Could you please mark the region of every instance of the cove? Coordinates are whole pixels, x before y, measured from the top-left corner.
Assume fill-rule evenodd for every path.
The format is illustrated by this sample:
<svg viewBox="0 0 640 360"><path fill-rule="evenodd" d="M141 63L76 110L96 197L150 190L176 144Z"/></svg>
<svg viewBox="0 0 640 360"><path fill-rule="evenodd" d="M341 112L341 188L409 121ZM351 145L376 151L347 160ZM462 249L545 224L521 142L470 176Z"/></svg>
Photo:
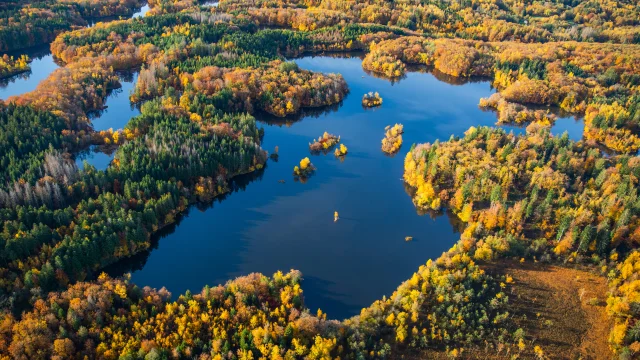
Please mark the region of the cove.
<svg viewBox="0 0 640 360"><path fill-rule="evenodd" d="M123 129L130 119L140 114L139 105L131 104L129 97L136 85L139 71L122 71L117 73L121 87L110 91L104 103L105 107L103 110L97 111L89 115L93 127L96 131L112 129L114 130Z"/></svg>
<svg viewBox="0 0 640 360"><path fill-rule="evenodd" d="M87 27L90 28L94 26L100 22L108 22L121 19L126 19L129 17L119 16L108 16L110 17L94 18L87 20L88 24ZM142 7L136 10L129 18L134 18L143 17L150 9L148 3L144 3Z"/></svg>
<svg viewBox="0 0 640 360"><path fill-rule="evenodd" d="M115 149L110 149L110 151L107 151L97 146L90 146L90 147L76 154L75 155L75 162L79 169L84 169L85 162L93 166L98 170L105 171L113 159L115 155Z"/></svg>
<svg viewBox="0 0 640 360"><path fill-rule="evenodd" d="M140 114L140 104L131 104L129 97L136 85L139 71L123 71L117 72L118 77L121 87L110 91L104 103L105 109L88 114L95 131L112 129L114 130L123 129L130 119ZM109 149L106 151L97 146L93 146L88 149L77 154L75 158L76 164L79 169L83 169L85 161L94 166L98 170L105 170L113 159L115 155L115 149Z"/></svg>
<svg viewBox="0 0 640 360"><path fill-rule="evenodd" d="M50 50L50 45L47 44L29 49L6 53L11 56L18 57L24 54L28 55L32 60L30 64L31 70L5 79L0 79L0 99L5 100L12 96L20 95L34 90L40 82L46 78L55 70L61 66L55 59ZM149 5L147 3L131 15L132 19L143 16L150 10ZM89 20L89 27L94 26L96 22L107 22L119 19L121 17L107 17L91 20Z"/></svg>
<svg viewBox="0 0 640 360"><path fill-rule="evenodd" d="M32 60L30 64L31 70L5 79L0 79L0 99L5 100L12 96L20 95L34 90L40 82L48 77L55 69L59 68L59 64L55 60L49 49L49 45L45 45L23 51L8 53L10 56L18 57L22 54L28 55Z"/></svg>
<svg viewBox="0 0 640 360"><path fill-rule="evenodd" d="M110 91L105 101L105 109L88 114L94 130L106 130L111 128L115 130L124 128L130 119L140 114L139 106L135 106L129 102L129 96L136 84L139 71L121 71L117 72L121 87ZM49 45L44 45L24 51L19 51L8 54L16 57L26 53L32 60L30 64L31 70L5 79L0 79L0 100L6 100L12 96L17 96L34 90L42 80L46 79L52 72L61 66L51 53ZM76 163L81 170L84 166L84 160L100 170L105 170L115 155L115 151L104 152L97 147L92 147L75 155ZM132 15L133 18L144 16L149 10L150 5L146 4ZM118 19L116 18L101 18L96 21L106 22ZM90 22L90 26L94 26L96 22Z"/></svg>
<svg viewBox="0 0 640 360"><path fill-rule="evenodd" d="M462 135L470 126L493 125L497 119L494 113L481 111L477 105L480 98L494 93L487 80L447 83L430 73L411 72L404 78L394 82L373 76L363 71L359 57L303 57L296 61L301 68L326 73L342 73L352 91L341 104L327 109L307 110L296 118L275 119L261 114L255 115L266 130L262 147L272 152L275 146L280 147L277 161L270 160L263 171L236 179L232 182L233 192L207 206L193 207L176 225L166 229L154 239L152 250L116 264L106 271L115 276L131 272L132 282L140 286L165 287L175 295L188 291L198 292L206 285L214 286L241 275L258 272L270 275L279 270L299 269L303 272L305 303L313 311L320 307L330 318L340 319L352 316L384 295L389 295L421 265L450 248L459 238L460 227L454 216L436 216L417 212L402 180L404 157L412 143L447 139L452 135ZM343 162L330 155L310 156L308 143L325 131L338 135L350 151ZM385 126L403 122L405 131L403 147L396 156L385 156L380 148ZM307 155L318 170L306 183L293 182L292 168ZM361 96L368 91L378 91L384 99L382 107L372 110L362 109ZM333 222L333 211L339 211L340 221ZM414 240L406 243L405 236L412 236ZM513 127L512 131L523 132L523 128Z"/></svg>

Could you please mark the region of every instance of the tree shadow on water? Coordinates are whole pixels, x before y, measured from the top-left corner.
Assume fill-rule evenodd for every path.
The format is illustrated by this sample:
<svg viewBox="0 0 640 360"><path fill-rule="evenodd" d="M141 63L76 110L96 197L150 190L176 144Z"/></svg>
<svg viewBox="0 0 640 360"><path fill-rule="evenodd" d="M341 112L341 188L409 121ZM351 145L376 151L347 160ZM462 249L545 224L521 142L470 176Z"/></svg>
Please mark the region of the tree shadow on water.
<svg viewBox="0 0 640 360"><path fill-rule="evenodd" d="M312 276L305 276L303 272L302 286L305 296L305 305L314 315L318 308L327 314L327 318L341 320L354 316L360 313L361 307L356 305L347 303L341 299L346 298L346 296L329 289L336 284L327 280Z"/></svg>
<svg viewBox="0 0 640 360"><path fill-rule="evenodd" d="M194 208L203 212L214 207L216 203L219 203L226 199L234 193L244 191L251 182L262 180L266 166L262 169L250 173L237 176L230 180L229 185L230 191L215 198L208 202L198 202L177 217L175 222L162 228L151 236L150 246L147 250L127 258L122 259L112 264L107 266L92 276L95 277L103 271L113 277L118 277L141 270L144 268L150 256L152 251L158 249L161 240L173 234L180 225L184 219L188 218L190 212Z"/></svg>
<svg viewBox="0 0 640 360"><path fill-rule="evenodd" d="M311 107L301 108L298 113L284 117L280 117L261 111L257 112L254 115L257 121L264 123L268 125L281 127L284 126L289 127L298 122L308 117L319 118L324 115L325 116L338 111L343 104L344 100L335 104L318 107Z"/></svg>

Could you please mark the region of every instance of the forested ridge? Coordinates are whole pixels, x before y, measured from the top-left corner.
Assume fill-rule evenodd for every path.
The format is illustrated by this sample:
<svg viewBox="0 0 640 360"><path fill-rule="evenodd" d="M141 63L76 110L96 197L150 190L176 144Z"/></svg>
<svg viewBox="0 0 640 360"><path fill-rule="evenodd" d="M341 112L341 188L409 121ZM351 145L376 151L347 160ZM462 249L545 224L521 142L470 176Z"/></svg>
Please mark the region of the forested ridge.
<svg viewBox="0 0 640 360"><path fill-rule="evenodd" d="M609 340L612 351L622 359L640 355L640 328L638 306L640 224L638 190L640 141L638 4L632 1L485 2L481 1L324 1L222 0L218 7L202 7L193 0L150 0L150 16L75 29L89 17L130 14L139 2L64 1L3 3L0 49L50 42L53 54L65 63L32 91L0 104L0 358L43 358L382 359L434 350L448 357L472 357L474 347L500 357L546 358L534 337L517 327L511 314L513 277L486 272L483 266L509 258L524 262L581 265L608 278L607 312L615 321ZM452 211L465 225L459 242L437 259L428 260L388 298L380 299L349 320L330 320L320 311L313 315L304 305L301 273L252 274L218 286L173 297L166 291L138 287L126 277L115 279L101 273L106 266L150 248L152 234L172 223L194 202L206 202L229 191L228 180L240 174L262 171L269 156L260 146L264 132L251 114L265 112L278 117L293 116L303 109L339 104L349 92L342 75L312 73L285 59L306 53L364 50L363 67L387 78L402 77L410 65L422 65L454 77L486 76L499 91L479 105L497 110L498 122L529 124L525 134L516 136L494 128L470 128L464 137L411 146L405 158L404 180L419 211ZM119 86L115 71L141 68L131 101L142 103L141 113L120 130L94 131L87 114L103 108L107 93ZM576 142L550 133L553 106L585 117L585 140ZM74 154L92 145L117 147L115 158L104 172L86 164L80 171L73 160ZM402 150L402 124L387 128L381 150L392 154ZM0 71L14 72L26 67L26 59L3 58ZM315 170L307 157L293 171L302 182Z"/></svg>

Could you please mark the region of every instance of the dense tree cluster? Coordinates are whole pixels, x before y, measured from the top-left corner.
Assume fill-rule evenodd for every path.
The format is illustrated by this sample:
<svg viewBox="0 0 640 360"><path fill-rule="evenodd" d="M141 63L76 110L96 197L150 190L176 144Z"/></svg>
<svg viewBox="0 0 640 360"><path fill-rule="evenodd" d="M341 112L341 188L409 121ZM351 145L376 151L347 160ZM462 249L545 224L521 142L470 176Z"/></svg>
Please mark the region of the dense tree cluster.
<svg viewBox="0 0 640 360"><path fill-rule="evenodd" d="M64 33L52 45L52 53L66 62L71 62L87 56L103 56L117 68L134 66L143 63L151 64L151 59L160 58L159 50L163 52L163 61L171 68L177 67L182 71L194 72L205 66L234 67L255 67L284 56L296 56L306 52L357 50L365 50L370 42L404 34L403 30L390 28L385 26L365 24L352 24L328 27L306 32L276 29L266 29L256 30L256 26L244 18L232 18L219 14L210 14L199 12L162 15L100 24L90 28Z"/></svg>
<svg viewBox="0 0 640 360"><path fill-rule="evenodd" d="M640 173L640 159L636 156L605 157L599 150L570 140L566 136L552 137L547 129L531 124L526 136L516 136L497 129L471 128L462 139L455 138L445 143L423 144L415 146L405 158L405 180L414 190L413 201L418 208L436 210L445 207L456 213L467 225L458 247L478 260L489 261L509 256L566 262L584 262L613 267L620 256L626 258L630 250L637 248L640 241L640 208L638 180ZM638 314L629 309L634 298L635 264L637 255L634 251L612 276L617 289L610 300L610 311L618 320L618 325L612 334L612 343L618 349L637 340L632 333Z"/></svg>
<svg viewBox="0 0 640 360"><path fill-rule="evenodd" d="M605 257L612 251L621 247L621 251L635 247L640 232L637 179L640 163L637 157L623 156L606 159L599 150L568 140L567 136L551 137L548 131L531 124L528 136L517 137L500 130L470 128L465 137L444 143L417 145L407 156L405 162L405 181L416 189L414 200L417 207L436 209L446 206L456 213L464 222L475 222L480 233L504 229L507 240L526 243L528 255L593 256Z"/></svg>
<svg viewBox="0 0 640 360"><path fill-rule="evenodd" d="M313 153L323 153L321 152L327 153L335 146L340 142L340 137L335 135L324 132L318 139L314 139L313 143L309 143L309 150Z"/></svg>
<svg viewBox="0 0 640 360"><path fill-rule="evenodd" d="M149 0L148 3L151 9L150 11L150 15L158 15L162 14L175 13L190 9L193 10L197 8L198 4L198 0Z"/></svg>
<svg viewBox="0 0 640 360"><path fill-rule="evenodd" d="M38 111L31 107L10 105L0 108L0 176L1 180L0 189L4 190L18 183L34 184L37 180L64 175L64 171L59 171L52 166L44 166L46 156L53 156L54 150L71 147L75 139L65 133L66 125L64 120L48 112ZM0 194L0 207L7 201Z"/></svg>
<svg viewBox="0 0 640 360"><path fill-rule="evenodd" d="M404 132L402 124L396 124L393 126L387 126L385 129L385 136L382 141L382 151L388 154L394 154L399 151L403 141L402 136L403 132Z"/></svg>
<svg viewBox="0 0 640 360"><path fill-rule="evenodd" d="M96 18L118 16L127 16L132 14L143 5L144 2L136 0L58 0L58 3L63 4L69 4L75 7L83 18Z"/></svg>
<svg viewBox="0 0 640 360"><path fill-rule="evenodd" d="M490 41L512 41L527 42L568 41L638 43L640 39L638 28L640 11L636 5L627 1L607 1L603 0L546 2L540 1L522 2L514 0L506 0L499 3L480 1L463 1L445 2L436 0L391 2L380 0L357 1L353 0L288 0L284 1L262 0L221 0L219 9L228 12L250 14L263 24L287 25L302 30L307 30L307 20L310 16L320 24L334 24L338 22L369 23L400 27L438 37L454 37Z"/></svg>
<svg viewBox="0 0 640 360"><path fill-rule="evenodd" d="M289 27L296 30L303 31L310 31L321 28L328 27L340 24L346 24L352 22L348 15L343 12L339 11L320 9L280 8L249 8L246 15L248 19L262 26L276 26L285 28ZM242 18L243 13L238 16Z"/></svg>
<svg viewBox="0 0 640 360"><path fill-rule="evenodd" d="M156 96L158 91L163 92L165 86L175 85L174 89L184 90L179 105L188 110L212 104L217 108L229 111L242 111L253 112L258 109L279 117L297 113L301 107L317 107L339 103L347 93L347 85L341 75L330 74L326 75L314 73L292 67L287 63L276 61L264 68L231 69L212 66L204 67L192 74L175 71L170 75L162 63L142 71L133 96L138 99Z"/></svg>
<svg viewBox="0 0 640 360"><path fill-rule="evenodd" d="M368 108L381 106L383 101L382 97L380 96L378 92L370 92L366 94L365 94L362 99L362 106Z"/></svg>
<svg viewBox="0 0 640 360"><path fill-rule="evenodd" d="M368 70L383 74L389 77L396 77L404 75L407 65L411 64L432 66L444 73L455 77L478 76L490 76L493 62L490 57L481 54L482 47L491 45L480 42L446 39L439 39L431 40L426 38L414 36L406 36L369 44L369 52L363 62L363 67Z"/></svg>
<svg viewBox="0 0 640 360"><path fill-rule="evenodd" d="M12 57L5 54L0 59L0 79L10 77L17 74L28 71L30 70L29 63L29 59L27 55L22 55L17 58Z"/></svg>
<svg viewBox="0 0 640 360"><path fill-rule="evenodd" d="M536 106L554 106L571 113L585 114L585 136L617 152L637 152L640 148L639 118L637 114L640 48L636 45L591 44L569 42L540 44L504 43L492 43L446 39L431 40L419 37L401 37L372 44L363 64L364 68L393 78L405 74L406 65L413 64L426 65L451 76L491 76L499 94L480 101L482 107L497 109L499 121L520 123L535 122L551 125L556 118L543 110L532 108Z"/></svg>
<svg viewBox="0 0 640 360"><path fill-rule="evenodd" d="M637 309L638 303L640 279L640 252L634 251L607 274L609 275L612 290L607 301L607 310L610 316L614 316L615 324L610 336L609 341L618 349L621 357L632 357L640 351L640 324L639 320L640 316Z"/></svg>
<svg viewBox="0 0 640 360"><path fill-rule="evenodd" d="M205 359L277 359L392 358L391 349L399 347L424 348L452 344L451 351L459 352L457 347L487 338L512 339L507 333L508 314L505 310L509 277L501 283L484 273L469 257L452 250L436 262L429 262L423 266L389 298L378 301L357 316L343 323L328 320L320 309L314 316L304 307L300 272L276 273L271 279L255 273L213 288L206 287L198 294L186 293L173 302L166 290L141 289L125 280L113 280L102 274L96 282L79 282L60 293L50 293L48 297L36 301L34 309L18 319L9 314L0 315L0 352L18 358L44 359L49 358L178 358L200 356Z"/></svg>
<svg viewBox="0 0 640 360"><path fill-rule="evenodd" d="M70 30L75 27L87 25L86 19L113 16L130 15L144 3L140 0L44 0L35 2L23 0L11 0L0 5L0 51L11 51L45 44L51 42L59 34L64 31Z"/></svg>

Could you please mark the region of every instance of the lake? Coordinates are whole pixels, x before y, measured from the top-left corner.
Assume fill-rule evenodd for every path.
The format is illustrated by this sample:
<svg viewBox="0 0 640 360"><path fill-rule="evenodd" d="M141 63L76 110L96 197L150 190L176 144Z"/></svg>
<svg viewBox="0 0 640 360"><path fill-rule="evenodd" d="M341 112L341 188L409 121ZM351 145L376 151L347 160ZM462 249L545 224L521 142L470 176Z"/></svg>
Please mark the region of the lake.
<svg viewBox="0 0 640 360"><path fill-rule="evenodd" d="M313 311L320 307L331 318L340 319L352 316L384 295L389 295L421 265L450 248L459 239L459 225L453 216L417 213L402 180L404 157L412 143L449 139L451 134L462 135L470 126L493 125L497 119L495 113L480 110L477 105L480 98L490 96L494 91L487 80L447 83L430 73L411 72L404 78L394 82L373 76L362 69L360 57L303 57L296 60L300 68L327 73L342 73L352 91L341 104L327 109L309 111L295 118L277 119L261 114L255 115L265 129L263 148L272 152L275 146L279 147L278 161L270 160L263 171L236 179L232 193L208 206L193 208L178 223L154 238L153 250L112 266L109 271L113 276L132 271L132 281L140 286L165 287L176 295L187 291L198 292L206 285L216 285L238 276L259 272L270 275L279 270L297 269L303 272L305 303ZM331 155L311 156L307 145L326 131L339 136L350 151L343 162ZM380 148L385 126L402 122L405 130L403 147L396 156L386 156ZM294 182L292 168L307 155L318 170L306 183ZM362 109L361 96L368 91L378 91L385 101L379 109ZM562 119L565 128L582 136L581 124ZM334 223L334 210L339 212L340 220ZM510 127L511 131L524 132L524 128ZM406 242L405 236L412 236L414 241Z"/></svg>
<svg viewBox="0 0 640 360"><path fill-rule="evenodd" d="M107 269L113 276L132 271L132 281L141 286L166 287L176 295L186 291L199 292L203 286L223 283L232 278L254 272L270 275L279 270L299 269L304 274L305 304L313 311L320 307L330 318L340 319L352 316L384 295L389 295L421 265L450 248L459 238L460 225L454 215L417 212L402 181L404 157L412 143L449 139L452 134L460 136L471 126L494 125L497 116L493 112L480 110L477 105L480 98L495 93L487 79L464 81L426 72L410 72L404 78L393 81L373 76L362 69L359 56L308 56L295 60L301 68L326 73L342 73L352 91L341 104L324 109L307 110L295 118L278 119L262 114L255 115L265 129L263 148L270 151L279 146L279 161L269 160L265 170L233 180L233 192L209 205L194 206L178 223L155 236L152 250L121 262ZM139 114L139 109L129 103L128 96L137 79L137 72L118 73L123 88L111 91L105 102L106 109L90 116L95 130L120 129L133 117ZM34 57L30 75L13 79L0 88L0 97L4 98L33 90L38 83L58 66L46 49ZM307 145L326 131L338 135L349 149L349 153L342 162L331 154L312 156ZM386 156L380 148L385 126L402 122L405 130L403 147L396 156ZM106 169L115 154L93 147L77 155L76 160L81 168L85 160L99 169ZM307 155L319 170L305 183L293 181L292 168ZM564 117L557 121L552 131L557 134L566 130L574 141L582 138L582 122ZM385 101L379 109L364 109L361 105L362 94L377 90ZM524 127L505 127L510 131L523 133ZM334 210L340 213L340 221L333 222ZM406 242L405 236L412 236L414 241Z"/></svg>

